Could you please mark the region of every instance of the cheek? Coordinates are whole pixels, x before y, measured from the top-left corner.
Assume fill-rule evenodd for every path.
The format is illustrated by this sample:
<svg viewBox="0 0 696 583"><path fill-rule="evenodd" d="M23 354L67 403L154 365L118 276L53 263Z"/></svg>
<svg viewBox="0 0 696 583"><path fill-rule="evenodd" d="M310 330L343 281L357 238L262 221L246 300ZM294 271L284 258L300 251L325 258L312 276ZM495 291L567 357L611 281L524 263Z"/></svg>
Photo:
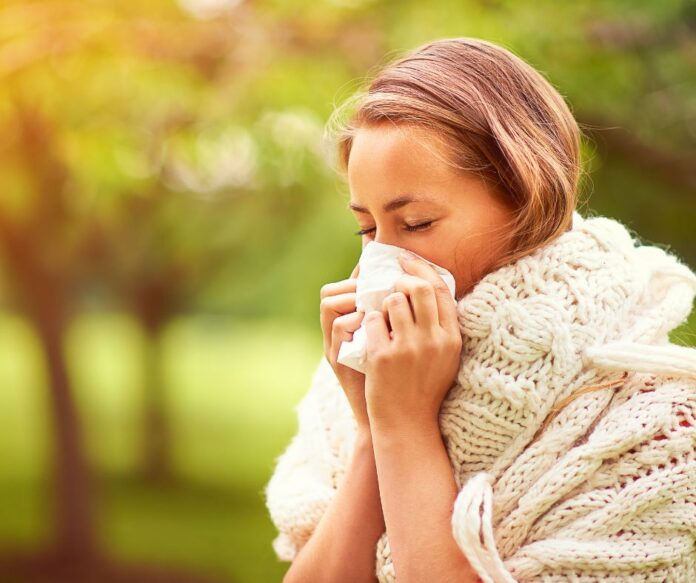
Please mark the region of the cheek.
<svg viewBox="0 0 696 583"><path fill-rule="evenodd" d="M462 256L461 247L458 254L459 258L455 257L455 246L454 242L433 242L433 245L423 253L417 252L431 262L448 270L453 276L455 280L457 289L459 289L464 281L467 277L467 268L468 258Z"/></svg>
<svg viewBox="0 0 696 583"><path fill-rule="evenodd" d="M445 268L454 276L458 296L462 294L463 290L469 289L481 276L488 262L489 253L487 251L486 238L476 234L463 234L460 232L443 237L436 237L423 241L422 245L410 245L409 248L429 261Z"/></svg>
<svg viewBox="0 0 696 583"><path fill-rule="evenodd" d="M462 237L459 243L452 246L456 250L452 257L448 258L447 262L451 267L447 267L453 274L457 282L458 289L468 289L482 277L489 262L490 252L490 247L484 238L481 237L475 236Z"/></svg>

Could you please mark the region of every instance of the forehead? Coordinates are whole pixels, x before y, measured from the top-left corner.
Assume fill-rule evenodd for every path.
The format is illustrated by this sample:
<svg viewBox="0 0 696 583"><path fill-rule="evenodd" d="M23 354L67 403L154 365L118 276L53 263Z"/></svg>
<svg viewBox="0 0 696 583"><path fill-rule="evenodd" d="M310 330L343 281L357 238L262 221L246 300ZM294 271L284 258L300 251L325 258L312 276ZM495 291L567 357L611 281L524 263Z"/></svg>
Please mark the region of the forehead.
<svg viewBox="0 0 696 583"><path fill-rule="evenodd" d="M349 170L365 171L377 166L402 169L406 165L431 172L436 171L440 172L444 169L449 167L447 163L447 152L443 140L432 130L422 127L403 124L396 125L389 123L383 123L375 126L368 126L359 128L354 136L348 163Z"/></svg>
<svg viewBox="0 0 696 583"><path fill-rule="evenodd" d="M429 193L428 199L439 200L435 193L436 186L452 180L455 176L453 168L448 164L446 146L429 129L404 126L395 126L391 124L360 128L354 137L348 164L348 181L356 203L360 204L362 197L380 196L379 192L386 196L418 192L424 194Z"/></svg>

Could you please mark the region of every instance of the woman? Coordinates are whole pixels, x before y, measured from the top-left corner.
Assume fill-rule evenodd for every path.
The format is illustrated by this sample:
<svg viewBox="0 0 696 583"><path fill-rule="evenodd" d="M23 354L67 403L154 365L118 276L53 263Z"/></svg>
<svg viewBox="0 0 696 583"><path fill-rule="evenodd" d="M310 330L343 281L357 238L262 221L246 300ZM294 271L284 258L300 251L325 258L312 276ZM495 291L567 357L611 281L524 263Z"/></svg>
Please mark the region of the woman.
<svg viewBox="0 0 696 583"><path fill-rule="evenodd" d="M536 70L505 49L477 38L452 38L427 43L386 66L359 97L357 110L338 132L339 169L347 174L351 195L350 208L361 228L363 247L370 239L399 246L449 270L456 277L456 304L434 269L419 259L403 261L404 275L379 311L365 315L355 310L355 277L322 286L320 295L324 353L305 397L298 406L299 431L280 457L265 491L269 512L280 534L272 543L279 559L292 561L284 582L417 581L696 581L696 350L669 344L668 333L687 319L696 291L696 274L662 248L640 245L620 222L604 217L584 217L576 210L580 163L578 126L561 96ZM368 336L366 375L336 363L339 347L364 322Z"/></svg>

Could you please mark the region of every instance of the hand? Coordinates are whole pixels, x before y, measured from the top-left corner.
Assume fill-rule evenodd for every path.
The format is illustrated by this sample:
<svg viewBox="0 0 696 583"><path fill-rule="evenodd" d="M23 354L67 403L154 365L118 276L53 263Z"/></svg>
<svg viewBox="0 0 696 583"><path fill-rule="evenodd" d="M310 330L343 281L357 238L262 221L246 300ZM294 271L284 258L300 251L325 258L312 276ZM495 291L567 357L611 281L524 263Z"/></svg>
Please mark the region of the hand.
<svg viewBox="0 0 696 583"><path fill-rule="evenodd" d="M323 335L325 356L332 367L346 395L358 425L359 430L369 430L369 422L365 397L365 375L336 361L342 341L352 341L353 333L360 327L365 313L356 311L356 278L359 272L359 262L348 279L337 282L324 284L320 291L320 318Z"/></svg>
<svg viewBox="0 0 696 583"><path fill-rule="evenodd" d="M395 429L418 426L424 423L438 423L439 409L459 370L462 342L454 299L444 281L431 265L416 257L410 260L399 260L406 273L396 281L393 292L384 298L382 311L370 311L366 316L365 324L367 341L365 393L371 427Z"/></svg>

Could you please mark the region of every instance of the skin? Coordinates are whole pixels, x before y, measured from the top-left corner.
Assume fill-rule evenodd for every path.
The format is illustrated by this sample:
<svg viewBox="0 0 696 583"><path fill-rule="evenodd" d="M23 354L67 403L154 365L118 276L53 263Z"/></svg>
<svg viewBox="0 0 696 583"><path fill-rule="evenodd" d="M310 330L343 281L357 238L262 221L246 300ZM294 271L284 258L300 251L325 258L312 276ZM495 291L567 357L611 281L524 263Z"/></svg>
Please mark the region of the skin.
<svg viewBox="0 0 696 583"><path fill-rule="evenodd" d="M435 269L418 258L400 261L406 273L396 283L394 292L385 298L382 311L366 313L367 355L364 393L378 481L380 499L394 563L400 581L477 581L477 576L451 535L451 511L458 492L438 423L440 405L454 381L459 368L462 342L455 306L449 291ZM384 125L357 131L349 162L350 202L361 229L373 229L363 236L363 247L370 239L402 247L448 269L455 276L457 300L462 297L486 274L492 262L507 249L507 240L492 235L503 233L513 211L501 202L501 197L476 175L466 174L448 165L445 147L427 130ZM406 192L429 198L429 202L413 202L387 213L383 204ZM408 232L404 226L431 223L422 231Z"/></svg>
<svg viewBox="0 0 696 583"><path fill-rule="evenodd" d="M359 129L354 139L348 166L348 174L351 197L348 205L361 227L363 248L371 240L402 247L446 268L453 274L456 284L455 298L459 299L480 280L500 254L507 250L508 241L501 235L512 218L512 210L503 203L503 198L476 175L460 171L447 163L447 152L444 145L431 130L414 126L382 125ZM386 297L383 303L381 318L369 319L380 314L366 314L366 330L372 333L368 347L368 371L365 388L370 419L378 417L383 425L388 421L400 426L403 419L418 421L435 418L447 388L452 384L458 368L461 339L455 309L446 285L430 265L417 258L401 264L406 272L395 284L395 292ZM402 387L404 383L414 385L417 394L410 403L405 390L397 389L399 412L383 385ZM386 204L403 195L414 196L423 200L402 204L392 210L385 210ZM381 385L381 390L369 395L368 378ZM370 358L381 361L370 370ZM435 387L426 394L421 386Z"/></svg>
<svg viewBox="0 0 696 583"><path fill-rule="evenodd" d="M492 264L507 248L505 224L510 220L512 211L504 203L504 198L476 175L464 173L447 164L447 153L443 144L432 131L417 127L383 124L359 129L354 139L348 165L348 178L352 196L349 204L361 230L369 231L361 237L363 248L371 239L408 249L449 270L455 278L455 298L460 299L491 269ZM348 279L325 284L321 290L320 316L326 358L331 364L349 400L359 429L369 431L369 419L365 397L365 375L336 362L341 343L352 339L353 332L362 325L364 314L356 311L355 300L356 278L359 272L359 264ZM389 212L383 210L384 205L399 196L413 193L428 201L411 202ZM414 285L414 280L405 277L396 290L408 293L408 284ZM385 304L382 311L389 326L389 313ZM407 226L420 226L416 231L407 231ZM439 275L433 285L441 283Z"/></svg>
<svg viewBox="0 0 696 583"><path fill-rule="evenodd" d="M361 229L372 229L361 238L363 247L372 240L403 247L449 270L455 278L457 300L469 291L489 270L491 265L508 247L505 225L511 221L513 210L507 205L503 196L475 174L466 173L447 164L447 150L430 129L383 124L379 126L361 128L355 135L348 165L348 178L351 195L350 204L365 208L367 212L352 211ZM383 205L398 195L415 194L432 201L410 203L392 212L384 212ZM433 224L414 232L410 232L404 227L424 224L429 221Z"/></svg>
<svg viewBox="0 0 696 583"><path fill-rule="evenodd" d="M386 527L395 570L401 583L431 581L467 583L481 581L452 537L451 514L458 491L439 428L438 416L441 403L455 379L459 367L462 341L454 303L446 285L430 265L418 259L401 262L405 272L395 283L395 292L386 297L380 310L365 315L356 311L355 294L358 264L348 279L325 284L321 290L320 314L325 353L347 397L357 423L356 444L350 464L334 498L306 545L302 548L287 573L283 583L306 581L374 583L375 543ZM506 228L513 212L495 191L475 174L467 174L448 165L446 148L429 129L383 124L359 129L355 135L348 166L352 211L361 229L371 229L362 236L363 248L371 239L401 247L449 270L456 280L456 299L460 299L489 271L493 262L507 249ZM349 340L363 321L367 334L366 375L335 362L342 340ZM404 194L416 194L429 200L405 204L388 213L383 205ZM426 228L410 232L405 227L429 222Z"/></svg>

